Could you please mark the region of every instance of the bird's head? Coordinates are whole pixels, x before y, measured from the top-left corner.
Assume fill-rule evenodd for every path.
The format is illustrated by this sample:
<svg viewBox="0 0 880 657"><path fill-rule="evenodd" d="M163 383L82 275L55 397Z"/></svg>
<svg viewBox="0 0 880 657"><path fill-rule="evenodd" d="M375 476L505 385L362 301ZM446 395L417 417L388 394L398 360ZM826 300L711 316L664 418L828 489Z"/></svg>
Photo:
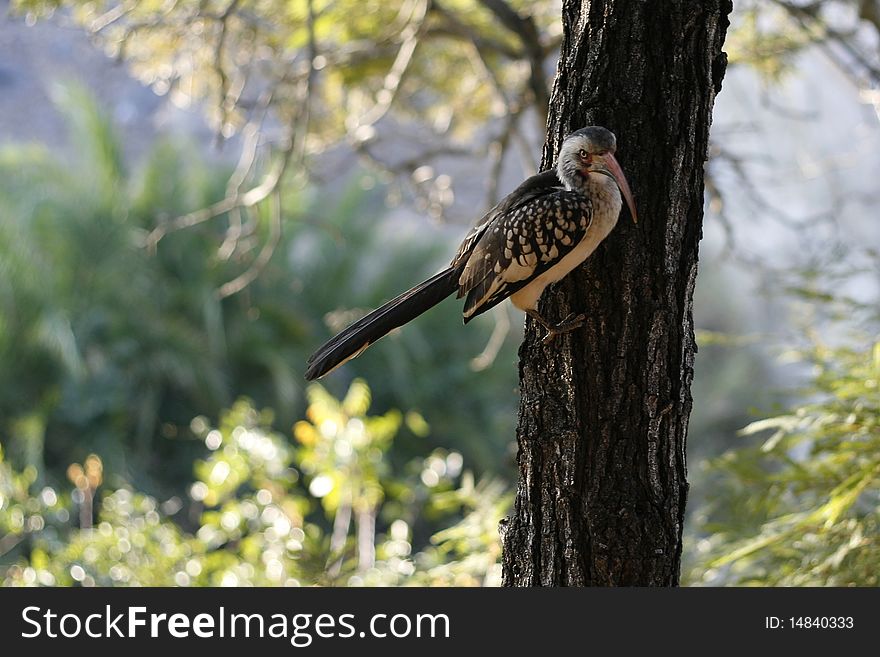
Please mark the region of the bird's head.
<svg viewBox="0 0 880 657"><path fill-rule="evenodd" d="M613 133L603 127L589 126L571 133L565 139L560 150L557 166L557 175L567 188L574 189L584 188L589 179L596 180L595 176L606 176L614 180L629 208L633 221L637 223L637 215L631 190L621 168L614 156L616 149L616 139Z"/></svg>

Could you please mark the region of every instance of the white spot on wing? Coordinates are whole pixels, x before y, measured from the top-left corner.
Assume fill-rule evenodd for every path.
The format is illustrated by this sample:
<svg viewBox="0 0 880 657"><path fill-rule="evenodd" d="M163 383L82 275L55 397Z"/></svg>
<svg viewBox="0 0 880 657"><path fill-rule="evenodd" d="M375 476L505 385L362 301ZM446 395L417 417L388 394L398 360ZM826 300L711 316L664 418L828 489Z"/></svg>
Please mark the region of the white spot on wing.
<svg viewBox="0 0 880 657"><path fill-rule="evenodd" d="M529 278L535 270L535 264L520 264L519 260L513 260L510 264L501 274L501 278L508 282L517 282Z"/></svg>

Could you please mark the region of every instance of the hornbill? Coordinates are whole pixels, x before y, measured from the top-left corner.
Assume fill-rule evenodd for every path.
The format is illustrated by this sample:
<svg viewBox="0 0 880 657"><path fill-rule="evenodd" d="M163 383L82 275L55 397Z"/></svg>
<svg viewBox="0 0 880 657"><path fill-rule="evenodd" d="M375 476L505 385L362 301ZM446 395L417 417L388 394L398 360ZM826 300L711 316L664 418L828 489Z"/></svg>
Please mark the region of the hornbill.
<svg viewBox="0 0 880 657"><path fill-rule="evenodd" d="M465 238L448 267L358 320L319 348L308 360L305 379L317 379L358 355L383 336L410 321L455 292L458 298L466 296L463 312L464 324L509 297L514 305L538 321L546 329L545 342L582 324L585 316L570 316L558 324L551 324L538 314L537 303L546 286L561 279L586 259L616 225L624 198L635 223L637 217L632 194L626 179L614 156L616 145L615 135L605 128L591 125L571 133L563 141L555 171L547 170L529 178L488 212Z"/></svg>

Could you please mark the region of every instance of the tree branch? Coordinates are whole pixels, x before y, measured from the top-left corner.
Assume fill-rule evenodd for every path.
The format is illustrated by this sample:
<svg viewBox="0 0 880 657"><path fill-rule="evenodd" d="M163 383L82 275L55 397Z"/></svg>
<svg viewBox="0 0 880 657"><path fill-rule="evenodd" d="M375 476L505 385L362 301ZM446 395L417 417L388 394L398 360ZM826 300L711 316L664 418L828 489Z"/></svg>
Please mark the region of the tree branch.
<svg viewBox="0 0 880 657"><path fill-rule="evenodd" d="M546 123L549 100L549 86L543 72L545 56L539 33L532 16L522 16L510 7L505 0L479 0L482 5L492 12L507 29L517 35L523 45L524 52L530 67L529 84L535 106L539 113L542 127Z"/></svg>

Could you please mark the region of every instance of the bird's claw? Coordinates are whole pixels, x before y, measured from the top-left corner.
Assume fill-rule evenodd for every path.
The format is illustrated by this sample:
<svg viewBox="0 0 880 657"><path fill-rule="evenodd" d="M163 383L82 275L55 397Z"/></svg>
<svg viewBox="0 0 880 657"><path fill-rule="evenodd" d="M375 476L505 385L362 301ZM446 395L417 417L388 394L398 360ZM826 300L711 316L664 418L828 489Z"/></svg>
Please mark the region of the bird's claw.
<svg viewBox="0 0 880 657"><path fill-rule="evenodd" d="M548 331L542 340L543 345L549 344L558 336L581 327L585 320L585 314L577 314L571 313L563 320L554 326L547 326Z"/></svg>
<svg viewBox="0 0 880 657"><path fill-rule="evenodd" d="M582 326L585 320L585 315L571 313L559 323L552 325L535 312L529 314L543 326L547 333L542 339L542 344L546 345L549 344L558 336L576 329Z"/></svg>

